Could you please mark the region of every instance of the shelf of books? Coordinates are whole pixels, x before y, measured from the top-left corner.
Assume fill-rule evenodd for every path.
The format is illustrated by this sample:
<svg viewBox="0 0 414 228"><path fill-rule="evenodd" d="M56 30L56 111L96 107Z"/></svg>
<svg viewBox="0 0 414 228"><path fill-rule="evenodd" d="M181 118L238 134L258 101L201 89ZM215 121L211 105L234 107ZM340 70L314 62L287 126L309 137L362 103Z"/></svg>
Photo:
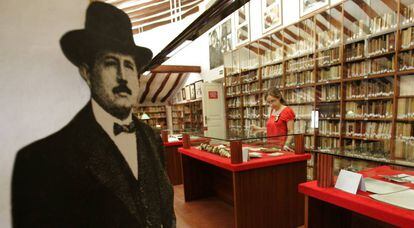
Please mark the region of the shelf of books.
<svg viewBox="0 0 414 228"><path fill-rule="evenodd" d="M140 106L134 110L135 115L140 119L154 128L165 129L167 128L167 119L166 110L165 106ZM142 119L142 117L144 113L148 115L149 119Z"/></svg>
<svg viewBox="0 0 414 228"><path fill-rule="evenodd" d="M305 146L308 151L314 153L329 153L340 154L345 166L351 166L352 160L358 158L356 167L372 162L377 163L414 164L414 0L347 0L332 6L328 9L313 14L295 23L279 29L274 32L235 50L225 54L225 78L227 117L227 126L229 134L248 136L249 126L254 123L262 127L267 120L269 111L265 101L267 88L276 87L282 90L288 105L295 111L296 117L294 128L295 133L305 133ZM318 111L319 116L318 128L310 128L312 111ZM313 160L310 160L308 178L313 179Z"/></svg>

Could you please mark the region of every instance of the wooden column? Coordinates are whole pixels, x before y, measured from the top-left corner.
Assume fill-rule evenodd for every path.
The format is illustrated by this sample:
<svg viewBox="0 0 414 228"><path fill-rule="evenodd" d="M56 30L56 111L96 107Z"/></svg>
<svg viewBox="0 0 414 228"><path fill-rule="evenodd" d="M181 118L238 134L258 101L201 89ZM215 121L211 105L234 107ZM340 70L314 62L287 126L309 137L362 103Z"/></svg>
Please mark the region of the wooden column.
<svg viewBox="0 0 414 228"><path fill-rule="evenodd" d="M165 142L163 143L168 142L168 130L162 130L161 133L162 141Z"/></svg>
<svg viewBox="0 0 414 228"><path fill-rule="evenodd" d="M317 170L318 168L317 175L317 185L320 187L325 188L332 187L334 183L333 178L333 156L331 155L319 153L318 155L317 153Z"/></svg>
<svg viewBox="0 0 414 228"><path fill-rule="evenodd" d="M294 135L294 140L295 146L294 151L295 149L295 154L301 154L305 153L305 144L304 140L305 142L304 135L302 134L298 134L300 135Z"/></svg>
<svg viewBox="0 0 414 228"><path fill-rule="evenodd" d="M242 142L240 141L231 141L230 143L231 161L232 164L237 164L242 163Z"/></svg>
<svg viewBox="0 0 414 228"><path fill-rule="evenodd" d="M189 134L183 134L183 139L182 137L183 144L183 148L188 149L190 148L190 138Z"/></svg>

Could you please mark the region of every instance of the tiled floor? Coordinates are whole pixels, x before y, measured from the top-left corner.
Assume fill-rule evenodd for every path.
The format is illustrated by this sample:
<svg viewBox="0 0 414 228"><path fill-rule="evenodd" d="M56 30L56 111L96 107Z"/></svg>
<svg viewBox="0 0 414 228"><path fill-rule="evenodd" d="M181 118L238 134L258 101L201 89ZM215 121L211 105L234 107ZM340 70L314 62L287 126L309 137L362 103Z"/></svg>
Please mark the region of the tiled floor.
<svg viewBox="0 0 414 228"><path fill-rule="evenodd" d="M185 203L184 198L183 185L174 186L174 205L178 228L201 228L218 227L223 228L230 227L234 227L233 214L233 207L215 198L209 198Z"/></svg>

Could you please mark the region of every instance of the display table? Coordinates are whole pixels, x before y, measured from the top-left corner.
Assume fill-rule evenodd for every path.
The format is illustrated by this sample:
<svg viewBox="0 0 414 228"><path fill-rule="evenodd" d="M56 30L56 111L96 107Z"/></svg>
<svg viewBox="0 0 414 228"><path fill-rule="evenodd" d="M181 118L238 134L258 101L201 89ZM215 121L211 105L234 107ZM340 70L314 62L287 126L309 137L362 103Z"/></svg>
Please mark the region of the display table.
<svg viewBox="0 0 414 228"><path fill-rule="evenodd" d="M302 182L306 181L306 161L311 158L309 154L301 154L287 153L278 157L267 157L251 159L250 161L239 164L232 164L229 159L191 147L190 149L179 148L178 150L181 154L183 173L184 193L186 202L195 200L206 197L215 196L224 201L234 206L234 219L236 227L297 227L304 224L304 198L297 190L297 185Z"/></svg>
<svg viewBox="0 0 414 228"><path fill-rule="evenodd" d="M372 199L368 195L373 193L359 191L355 195L333 188L322 188L318 187L316 181L310 182L299 184L299 191L305 195L305 204L307 208L305 212L307 219L307 227L337 227L339 223L343 227L414 227L414 211L401 208ZM370 177L386 181L378 175L391 175L403 173L414 175L414 172L394 170L387 166L382 166L361 172L364 177ZM403 185L414 188L414 184L408 183Z"/></svg>

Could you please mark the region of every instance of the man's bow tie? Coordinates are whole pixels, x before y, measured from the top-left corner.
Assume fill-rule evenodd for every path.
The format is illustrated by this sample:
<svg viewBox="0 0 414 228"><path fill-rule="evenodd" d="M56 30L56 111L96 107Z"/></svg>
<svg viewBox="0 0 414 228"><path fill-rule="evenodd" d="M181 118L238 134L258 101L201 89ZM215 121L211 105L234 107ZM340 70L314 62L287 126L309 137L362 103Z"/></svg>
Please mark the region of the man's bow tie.
<svg viewBox="0 0 414 228"><path fill-rule="evenodd" d="M132 122L128 125L121 125L117 123L114 123L113 129L114 133L115 136L123 132L128 133L132 133L136 131L136 126L135 122Z"/></svg>

